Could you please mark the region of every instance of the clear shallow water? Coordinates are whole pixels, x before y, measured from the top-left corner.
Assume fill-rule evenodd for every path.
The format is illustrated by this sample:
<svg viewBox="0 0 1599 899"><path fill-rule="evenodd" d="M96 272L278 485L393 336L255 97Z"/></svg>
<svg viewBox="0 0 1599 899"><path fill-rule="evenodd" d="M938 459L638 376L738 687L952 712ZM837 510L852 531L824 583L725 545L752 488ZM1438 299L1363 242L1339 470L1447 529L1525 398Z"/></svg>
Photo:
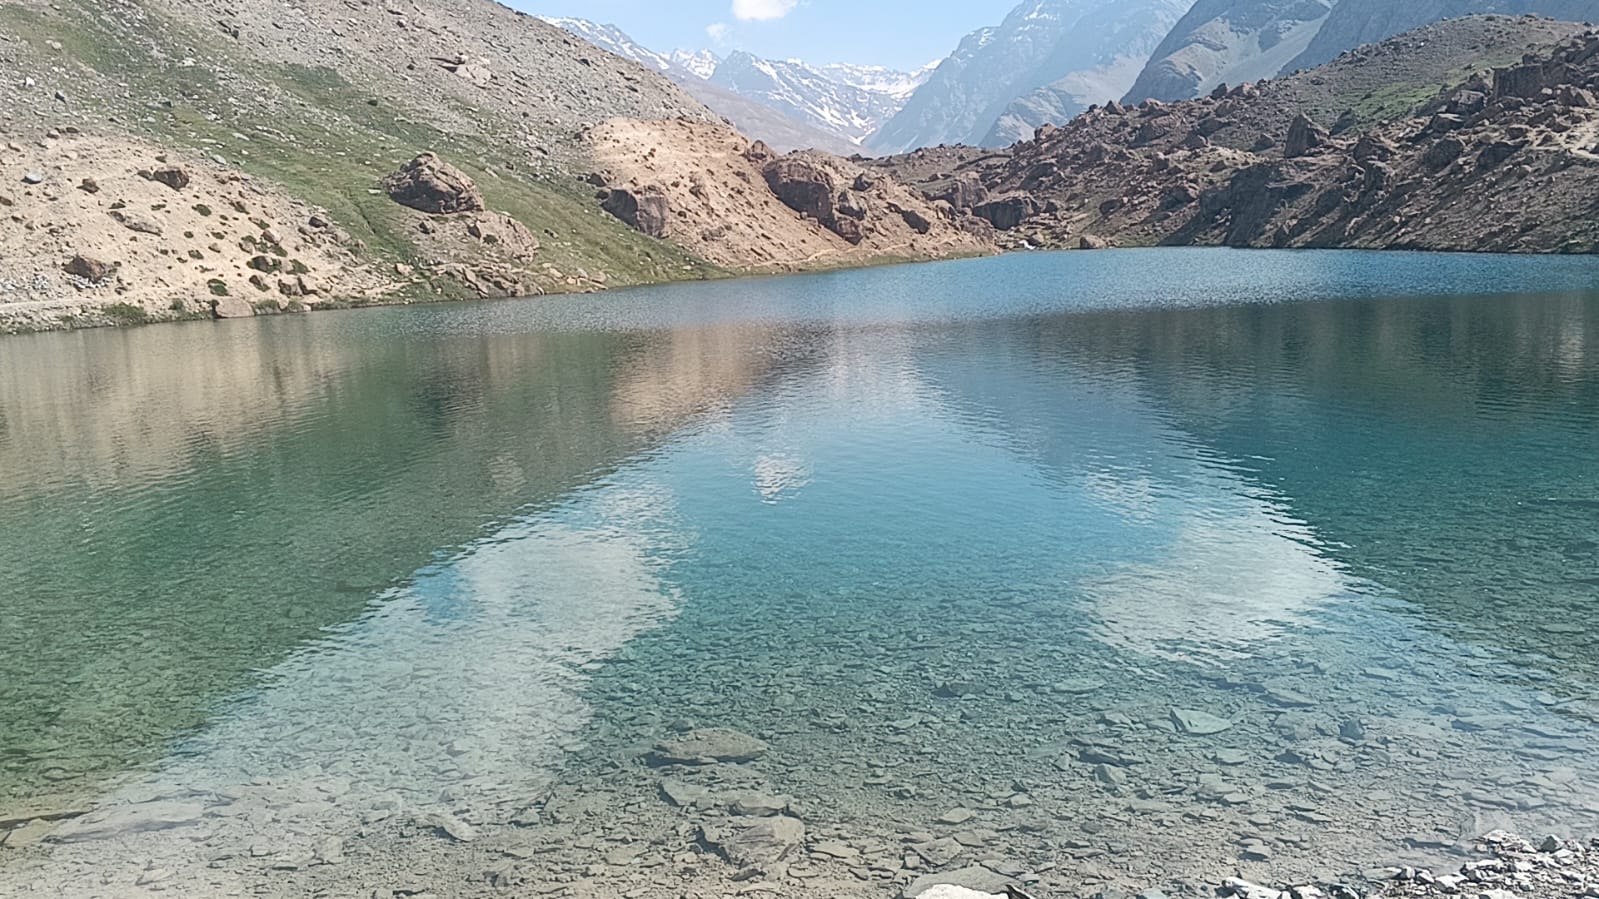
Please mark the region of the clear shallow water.
<svg viewBox="0 0 1599 899"><path fill-rule="evenodd" d="M630 292L607 297L334 314L234 324L31 337L0 343L0 639L20 650L0 656L0 809L0 816L155 798L204 808L194 824L118 841L0 850L0 893L20 884L73 896L87 874L127 888L154 864L172 889L202 896L287 882L286 892L403 875L463 896L488 891L481 869L536 860L516 877L615 891L674 880L704 813L672 808L638 752L682 724L737 727L772 743L766 759L697 778L720 793L752 788L790 798L814 837L848 842L859 859L801 861L786 890L858 869L889 892L910 845L920 867L990 859L1064 891L1101 882L1182 887L1237 870L1331 879L1388 859L1431 857L1494 825L1588 833L1599 824L1594 606L1599 603L1599 300L1594 259L1156 251L1054 255ZM414 823L442 811L485 830L469 851ZM1172 709L1201 710L1235 723L1210 737L1175 733ZM935 823L955 806L976 814L960 827Z"/></svg>

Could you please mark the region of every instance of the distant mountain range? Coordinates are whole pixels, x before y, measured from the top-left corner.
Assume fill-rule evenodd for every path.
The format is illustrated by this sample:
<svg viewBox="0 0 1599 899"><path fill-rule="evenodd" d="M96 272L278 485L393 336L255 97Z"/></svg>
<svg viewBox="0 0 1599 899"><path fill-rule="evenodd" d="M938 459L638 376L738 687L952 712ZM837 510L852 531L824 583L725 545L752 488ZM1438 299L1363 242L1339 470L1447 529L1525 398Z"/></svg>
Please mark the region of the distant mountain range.
<svg viewBox="0 0 1599 899"><path fill-rule="evenodd" d="M1004 146L1029 136L1037 125L1068 120L1092 104L1117 99L1129 89L1155 47L1185 13L1194 0L1031 0L1015 8L999 26L976 31L967 36L893 119L867 141L868 148L888 154L941 143Z"/></svg>
<svg viewBox="0 0 1599 899"><path fill-rule="evenodd" d="M839 64L811 65L799 60L767 60L739 50L722 57L710 50L659 52L642 46L617 27L574 18L545 18L549 22L605 50L661 72L752 137L759 138L781 151L806 147L847 155L862 152L862 143L900 109L920 84L932 73L932 66L914 74L879 66Z"/></svg>
<svg viewBox="0 0 1599 899"><path fill-rule="evenodd" d="M1030 138L1039 125L1065 123L1092 106L1119 99L1135 104L1148 99L1175 101L1204 95L1220 85L1259 81L1327 63L1346 51L1432 22L1474 14L1539 15L1566 21L1599 21L1599 0L1237 0L1025 0L999 24L967 34L948 58L913 73L872 66L813 65L797 60L766 60L740 51L722 57L710 51L659 53L639 46L619 30L576 19L548 20L606 49L661 71L739 128L781 150L808 145L838 153L894 154L937 145L1005 146Z"/></svg>

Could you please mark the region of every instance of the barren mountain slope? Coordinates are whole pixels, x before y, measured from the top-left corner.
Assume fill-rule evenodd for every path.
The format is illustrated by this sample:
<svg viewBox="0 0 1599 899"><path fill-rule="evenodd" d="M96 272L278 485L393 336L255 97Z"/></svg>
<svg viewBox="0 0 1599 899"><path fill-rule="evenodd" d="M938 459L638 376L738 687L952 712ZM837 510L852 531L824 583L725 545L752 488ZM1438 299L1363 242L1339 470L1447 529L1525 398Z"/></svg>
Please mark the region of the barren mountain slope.
<svg viewBox="0 0 1599 899"><path fill-rule="evenodd" d="M1241 86L1200 100L1102 108L1001 154L916 156L884 163L934 196L949 197L1006 230L1006 243L1057 246L1180 244L1382 247L1473 250L1595 252L1599 234L1590 212L1599 202L1599 36L1586 32L1513 66L1455 78L1450 88L1428 88L1454 46L1476 46L1489 57L1574 30L1574 25L1500 18L1448 21L1352 54L1329 67L1279 82ZM1362 85L1386 83L1415 99L1407 113L1335 135L1318 122L1290 115L1314 88L1323 102ZM1445 48L1432 57L1417 50L1423 44ZM1250 134L1264 135L1248 147L1240 146ZM1429 65L1406 66L1424 57Z"/></svg>
<svg viewBox="0 0 1599 899"><path fill-rule="evenodd" d="M248 177L264 191L312 205L312 214L351 235L346 249L378 284L361 291L294 298L299 306L581 289L682 277L694 262L674 247L650 240L601 212L573 175L586 167L574 135L613 109L644 116L713 116L668 82L547 26L487 1L372 4L323 0L283 7L176 0L61 0L53 4L26 0L0 6L0 65L13 75L0 79L0 123L16 146L70 154L72 141L89 136L162 150L225 175ZM141 279L134 240L186 258L180 211L196 204L225 207L223 199L204 195L211 178L195 178L167 208L140 210L166 237L114 229L126 239L126 254L99 249L116 275L91 291L65 271L66 257L45 268L10 253L0 263L0 328L85 324L139 317L103 315L106 305L133 305L151 320L207 314L208 294L189 298L177 309L169 286ZM488 212L510 214L538 235L537 259L521 260L504 287L461 277L448 263L477 256L485 240L432 225L385 195L378 182L423 149L433 149L479 182ZM27 230L63 217L56 198L72 188L69 165L39 174L47 183L2 185L17 204L0 228ZM235 269L257 254L251 246L221 240L194 269ZM277 295L227 286L267 311ZM110 182L98 200L108 207L128 202ZM309 217L271 224L288 235L308 226ZM128 153L127 166L151 166L150 153Z"/></svg>
<svg viewBox="0 0 1599 899"><path fill-rule="evenodd" d="M1218 85L1271 78L1308 46L1338 0L1199 0L1165 37L1123 100L1134 103L1147 99L1180 100L1208 92Z"/></svg>
<svg viewBox="0 0 1599 899"><path fill-rule="evenodd" d="M735 271L781 271L982 254L993 247L979 222L977 235L962 229L952 214L879 173L869 173L851 161L818 153L801 152L782 157L724 127L689 121L661 122L613 119L588 135L596 159L606 176L608 190L663 197L667 211L665 234L699 256Z"/></svg>

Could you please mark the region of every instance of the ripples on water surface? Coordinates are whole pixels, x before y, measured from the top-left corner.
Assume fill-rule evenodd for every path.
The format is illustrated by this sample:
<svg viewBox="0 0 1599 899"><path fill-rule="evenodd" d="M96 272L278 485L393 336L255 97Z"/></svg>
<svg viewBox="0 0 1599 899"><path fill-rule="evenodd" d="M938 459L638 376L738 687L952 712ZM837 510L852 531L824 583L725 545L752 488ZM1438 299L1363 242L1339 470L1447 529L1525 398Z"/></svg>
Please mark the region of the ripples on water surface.
<svg viewBox="0 0 1599 899"><path fill-rule="evenodd" d="M517 886L598 895L721 887L735 868L700 854L696 826L716 828L737 795L773 795L806 821L809 844L770 876L782 893L894 892L917 872L982 862L1070 896L1108 884L1185 890L1226 873L1334 880L1378 862L1433 859L1494 825L1577 834L1599 830L1599 650L1590 621L1599 609L1599 260L1151 251L1039 256L567 298L16 338L0 342L0 779L0 822L109 805L42 844L47 824L12 831L0 848L0 895L211 895L424 888L465 897ZM738 728L768 741L770 753L749 764L664 773L639 761L650 744L688 725Z"/></svg>

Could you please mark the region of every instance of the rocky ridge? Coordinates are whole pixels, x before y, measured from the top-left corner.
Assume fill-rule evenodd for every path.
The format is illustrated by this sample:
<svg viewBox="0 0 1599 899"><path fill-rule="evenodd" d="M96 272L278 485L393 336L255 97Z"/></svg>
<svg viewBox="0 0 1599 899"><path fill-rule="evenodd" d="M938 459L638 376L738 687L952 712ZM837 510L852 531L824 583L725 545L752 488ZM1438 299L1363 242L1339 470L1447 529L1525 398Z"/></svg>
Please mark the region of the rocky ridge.
<svg viewBox="0 0 1599 899"><path fill-rule="evenodd" d="M1403 60L1418 38L1405 35L1292 79L1216 89L1208 98L1171 104L1151 100L1132 108L1114 102L997 155L958 150L888 163L904 178L996 224L1011 245L1093 247L1111 244L1401 248L1446 250L1593 252L1599 235L1586 212L1599 192L1595 150L1599 127L1594 91L1599 85L1599 34L1584 33L1509 66L1459 77L1400 116L1365 127L1356 109L1319 121L1294 111L1309 88L1365 70L1392 71L1383 61ZM1457 33L1521 35L1524 25L1535 35L1566 27L1536 20L1482 18L1430 26L1429 36Z"/></svg>
<svg viewBox="0 0 1599 899"><path fill-rule="evenodd" d="M1391 3L1384 0L1339 0L1313 39L1301 54L1289 63L1285 71L1306 69L1325 64L1349 49L1383 40L1389 37L1430 23L1452 18L1485 14L1514 15L1537 15L1570 22L1593 22L1599 18L1599 5L1589 0L1413 0L1403 3Z"/></svg>

